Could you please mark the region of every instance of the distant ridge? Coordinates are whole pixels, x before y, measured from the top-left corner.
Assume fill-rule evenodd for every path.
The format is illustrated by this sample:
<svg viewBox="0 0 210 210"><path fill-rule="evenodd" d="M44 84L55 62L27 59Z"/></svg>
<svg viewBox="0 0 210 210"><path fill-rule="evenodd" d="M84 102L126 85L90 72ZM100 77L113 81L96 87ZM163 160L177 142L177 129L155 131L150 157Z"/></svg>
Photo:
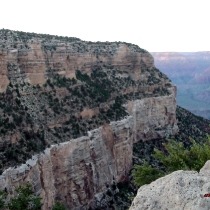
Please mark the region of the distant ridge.
<svg viewBox="0 0 210 210"><path fill-rule="evenodd" d="M173 83L177 85L178 90L177 97L177 103L181 106L191 111L196 114L197 114L206 118L210 117L209 113L210 109L210 94L209 90L210 80L210 51L201 51L199 52L154 52L150 53L154 56L155 61L155 65L162 71L171 79Z"/></svg>

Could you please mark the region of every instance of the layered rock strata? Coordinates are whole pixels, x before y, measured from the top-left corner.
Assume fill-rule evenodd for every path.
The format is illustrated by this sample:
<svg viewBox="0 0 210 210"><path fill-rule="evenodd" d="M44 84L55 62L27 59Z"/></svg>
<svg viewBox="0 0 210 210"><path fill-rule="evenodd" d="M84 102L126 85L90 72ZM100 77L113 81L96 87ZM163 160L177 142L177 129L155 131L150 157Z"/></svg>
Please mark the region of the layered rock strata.
<svg viewBox="0 0 210 210"><path fill-rule="evenodd" d="M128 44L118 42L108 43L110 42L102 43L99 42L95 43L82 41L78 39L73 41L57 40L55 36L51 36L50 38L45 37L39 37L39 35L34 35L34 39L31 38L26 41L26 33L23 35L17 32L11 31L6 31L2 30L0 34L0 76L1 92L5 91L9 83L9 80L12 80L18 72L21 72L21 79L34 85L38 84L43 85L48 78L49 70L52 70L57 73L68 78L75 77L75 73L78 69L85 73L90 74L94 68L96 69L104 64L115 67L121 71L129 72L130 76L134 79L139 79L142 77L141 72L144 66L150 68L154 67L154 59L148 52L133 45L128 46ZM12 71L8 66L12 64L17 67Z"/></svg>
<svg viewBox="0 0 210 210"><path fill-rule="evenodd" d="M131 115L130 107L141 106L145 106L143 112L147 113L141 124L134 125L141 130L136 132L137 139L148 140L153 136L152 138L158 138L162 135L160 131L165 129L168 119L172 117L171 124L175 123L175 109L166 108L161 108L161 110L155 110L159 103L158 100L165 100L169 95L174 93L173 86L167 77L154 67L153 57L146 51L133 44L118 42L86 42L76 38L60 37L48 35L21 32L6 30L0 30L0 73L5 79L1 81L3 93L0 94L0 158L0 171L23 162L32 155L44 150L49 145L63 142L86 135L88 130L92 130L110 122L123 119L128 114L122 104L127 104L129 112ZM156 125L152 123L157 119L150 116L156 113L161 114L162 118ZM143 99L146 101L135 105L136 99ZM155 130L151 136L148 128L152 126ZM151 108L149 104L154 107L153 113L147 112ZM136 118L143 117L142 113L137 113ZM154 136L157 130L159 130L159 135ZM165 124L164 119L164 115L167 116ZM144 135L140 134L143 131L140 129L144 129ZM170 115L174 110L174 116Z"/></svg>
<svg viewBox="0 0 210 210"><path fill-rule="evenodd" d="M152 184L142 186L138 191L137 195L134 199L130 208L130 210L140 210L138 209L144 210L149 209L154 210L158 209L163 210L167 209L182 210L206 210L210 209L210 202L209 197L205 197L204 194L209 194L210 186L210 180L209 182L210 174L210 161L207 161L203 168L201 169L199 173L195 171L185 171L181 170L174 172L151 183Z"/></svg>

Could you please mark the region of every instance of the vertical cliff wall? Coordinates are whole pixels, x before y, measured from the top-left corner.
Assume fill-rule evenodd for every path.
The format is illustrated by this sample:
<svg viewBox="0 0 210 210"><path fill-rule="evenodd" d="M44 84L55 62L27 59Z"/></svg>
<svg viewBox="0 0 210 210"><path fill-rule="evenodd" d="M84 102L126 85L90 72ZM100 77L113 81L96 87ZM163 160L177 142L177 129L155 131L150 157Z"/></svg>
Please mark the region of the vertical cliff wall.
<svg viewBox="0 0 210 210"><path fill-rule="evenodd" d="M81 209L81 208L89 206L95 207L96 201L100 202L100 195L97 200L97 194L104 191L111 185L113 181L118 182L125 180L132 165L133 125L132 116L126 119L118 122L114 122L109 125L105 125L97 129L90 131L88 136L72 140L68 142L53 146L45 150L43 154L34 157L33 160L30 160L20 167L6 170L0 178L0 184L1 188L6 187L10 193L14 188L16 186L27 181L33 184L35 191L41 194L44 204L43 209L51 209L55 199L60 200L69 208Z"/></svg>
<svg viewBox="0 0 210 210"><path fill-rule="evenodd" d="M167 96L157 97L146 98L141 100L129 101L127 108L129 112L134 118L134 125L133 129L135 134L134 137L134 142L137 142L141 140L146 141L144 140L161 139L167 137L170 135L175 135L178 130L176 116L176 87L172 87L170 90L171 95Z"/></svg>
<svg viewBox="0 0 210 210"><path fill-rule="evenodd" d="M176 105L174 95L169 96L138 100L129 103L128 106L132 116L120 121L110 123L110 125L105 125L97 129L88 132L88 136L76 139L57 145L52 146L44 151L44 153L36 156L20 167L7 169L0 178L0 185L3 190L6 186L10 193L15 187L28 181L33 185L37 194L41 193L44 205L43 209L50 209L55 200L61 200L68 208L81 209L86 209L90 206L94 208L101 205L100 203L103 199L103 192L115 182L116 183L126 180L128 173L132 166L132 155L133 143L143 139L147 140L166 137L171 134L175 134L178 130L176 123L175 112Z"/></svg>

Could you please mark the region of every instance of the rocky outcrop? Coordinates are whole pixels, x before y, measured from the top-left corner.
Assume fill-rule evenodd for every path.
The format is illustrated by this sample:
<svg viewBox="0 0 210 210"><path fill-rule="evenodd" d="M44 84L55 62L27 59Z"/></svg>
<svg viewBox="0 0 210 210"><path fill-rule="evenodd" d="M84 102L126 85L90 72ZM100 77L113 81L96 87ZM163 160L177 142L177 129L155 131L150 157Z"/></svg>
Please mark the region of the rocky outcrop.
<svg viewBox="0 0 210 210"><path fill-rule="evenodd" d="M154 210L158 209L163 210L167 209L182 210L206 210L210 209L210 205L209 198L204 196L205 194L209 194L210 186L210 180L209 182L210 174L210 161L207 161L199 173L195 171L185 171L181 170L174 172L151 183L152 184L142 186L138 191L137 195L134 199L130 210L140 210L138 209L144 210L149 209Z"/></svg>
<svg viewBox="0 0 210 210"><path fill-rule="evenodd" d="M132 116L120 121L110 123L110 125L105 125L97 129L88 132L88 136L76 139L57 145L52 146L44 151L44 154L39 155L28 161L20 167L7 169L0 178L0 183L1 189L7 187L10 192L17 186L28 181L32 183L37 194L41 193L44 205L43 209L50 209L55 200L61 200L68 208L81 209L85 209L89 207L101 207L103 198L103 192L115 182L116 183L127 180L128 173L132 166L133 143L142 139L146 140L165 137L170 134L175 134L178 130L176 123L174 95L160 97L138 100L131 102L128 106Z"/></svg>

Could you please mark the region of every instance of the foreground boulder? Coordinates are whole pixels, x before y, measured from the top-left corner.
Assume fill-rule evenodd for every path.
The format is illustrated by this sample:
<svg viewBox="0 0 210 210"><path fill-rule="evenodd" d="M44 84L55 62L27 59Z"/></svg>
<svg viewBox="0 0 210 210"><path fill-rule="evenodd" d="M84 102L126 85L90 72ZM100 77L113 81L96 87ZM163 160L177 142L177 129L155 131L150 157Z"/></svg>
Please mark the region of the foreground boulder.
<svg viewBox="0 0 210 210"><path fill-rule="evenodd" d="M203 168L201 169L199 173L195 171L184 171L182 170L176 171L164 177L160 178L148 185L141 186L138 191L137 195L133 201L130 210L144 210L148 209L153 210L159 209L160 210L171 210L169 209L178 210L210 210L210 197L203 196L210 193L210 161L207 161Z"/></svg>

